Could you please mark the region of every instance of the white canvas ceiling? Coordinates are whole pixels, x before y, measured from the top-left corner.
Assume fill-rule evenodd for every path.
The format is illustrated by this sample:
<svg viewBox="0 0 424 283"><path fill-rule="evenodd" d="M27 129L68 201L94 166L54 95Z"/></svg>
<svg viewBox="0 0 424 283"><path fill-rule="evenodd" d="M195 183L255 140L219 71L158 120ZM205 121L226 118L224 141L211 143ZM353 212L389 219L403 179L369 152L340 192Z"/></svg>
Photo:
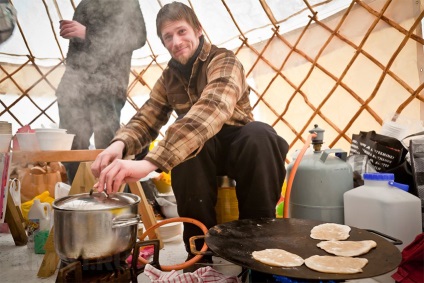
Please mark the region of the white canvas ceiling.
<svg viewBox="0 0 424 283"><path fill-rule="evenodd" d="M13 4L18 11L19 27L8 41L0 46L0 61L6 62L23 63L29 53L37 59L37 64L44 65L58 64L57 58L63 58L66 54L68 46L68 40L59 37L59 19L72 19L74 9L72 5L77 5L81 0L13 0ZM271 28L272 24L259 0L228 1L218 1L192 0L190 1L180 1L194 8L211 42L217 45L233 49L240 45L240 32L244 33L251 44L268 39L272 34ZM272 0L263 2L269 6L275 19L281 26L280 32L283 33L304 26L308 21L308 16L313 14L303 0ZM146 0L139 0L146 24L148 41L151 49L159 56L158 60L162 62L170 58L156 34L155 18L161 6L172 1ZM351 0L308 0L309 3L322 19L347 7ZM134 59L142 59L151 56L150 50L146 47L134 52ZM151 60L134 60L134 64L140 65L147 63ZM11 53L15 56L7 56Z"/></svg>
<svg viewBox="0 0 424 283"><path fill-rule="evenodd" d="M183 2L195 9L203 26L207 41L232 49L244 65L249 84L252 88L251 99L256 119L270 124L288 141L292 150L300 148L315 123L325 130L325 146L349 150L352 135L361 131L380 130L384 121L395 119L418 125L424 117L423 74L424 64L421 22L424 16L422 1L407 0L247 0L192 0ZM68 42L59 36L59 18L70 19L79 0L10 0L18 11L19 25L11 39L0 46L0 120L12 121L14 131L26 124L36 127L58 121L55 90L63 73ZM170 57L157 37L155 27L155 18L160 6L171 1L139 0L148 29L148 43L134 53L128 92L128 101L122 112L121 122L125 124L147 98L152 87Z"/></svg>

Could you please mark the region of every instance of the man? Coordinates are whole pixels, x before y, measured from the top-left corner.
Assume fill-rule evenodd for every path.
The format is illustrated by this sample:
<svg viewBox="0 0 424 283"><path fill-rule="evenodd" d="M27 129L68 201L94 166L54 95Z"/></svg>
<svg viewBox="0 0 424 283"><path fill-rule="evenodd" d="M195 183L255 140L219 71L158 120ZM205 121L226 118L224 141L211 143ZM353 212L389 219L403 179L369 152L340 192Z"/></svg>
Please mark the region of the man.
<svg viewBox="0 0 424 283"><path fill-rule="evenodd" d="M143 46L146 41L146 30L143 16L138 1L134 0L121 1L117 0L82 0L77 7L72 20L63 20L60 24L60 35L64 38L70 40L66 61L66 69L57 90L58 108L61 128L67 129L68 133L75 134L72 149L89 149L90 139L94 132L94 144L97 149L103 149L107 147L119 128L121 111L126 101L132 55L133 51ZM71 185L79 163L64 163L67 169L69 182Z"/></svg>
<svg viewBox="0 0 424 283"><path fill-rule="evenodd" d="M275 206L281 193L281 189L285 176L285 159L288 149L288 143L276 134L273 128L263 123L253 121L252 111L248 97L249 91L242 65L237 59L233 52L212 45L204 41L202 27L193 11L187 6L177 1L164 6L158 13L156 23L158 36L172 57L162 75L156 83L147 101L124 128L120 129L109 147L102 152L92 164L92 173L99 178L98 186L99 190L105 187L109 193L117 191L122 182L133 182L139 180L155 170L172 171L171 183L178 205L179 216L197 219L209 228L216 225L215 205L217 200L217 175L227 175L236 180L236 189L239 205L239 218L275 217ZM123 156L136 153L156 138L162 126L166 124L173 110L178 114L178 118L168 129L163 139L141 161L121 160ZM189 238L202 233L196 226L185 223L183 237L190 260ZM199 250L203 243L197 243Z"/></svg>

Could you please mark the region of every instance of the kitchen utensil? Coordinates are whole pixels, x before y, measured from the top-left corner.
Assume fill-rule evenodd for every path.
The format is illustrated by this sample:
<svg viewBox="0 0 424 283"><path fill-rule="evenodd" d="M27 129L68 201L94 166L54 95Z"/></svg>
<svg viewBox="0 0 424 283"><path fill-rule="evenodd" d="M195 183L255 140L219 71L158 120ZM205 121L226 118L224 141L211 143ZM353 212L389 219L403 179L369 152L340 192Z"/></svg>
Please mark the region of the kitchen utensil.
<svg viewBox="0 0 424 283"><path fill-rule="evenodd" d="M177 204L169 201L163 198L155 198L158 203L160 206L161 211L166 218L169 218L178 217Z"/></svg>
<svg viewBox="0 0 424 283"><path fill-rule="evenodd" d="M0 152L8 152L10 150L10 146L12 138L12 134L0 134Z"/></svg>
<svg viewBox="0 0 424 283"><path fill-rule="evenodd" d="M401 263L401 252L393 245L401 243L398 239L389 238L395 242L390 242L379 235L355 227L351 227L349 240L355 241L364 240L373 240L377 243L377 247L361 257L368 259L368 263L363 269L363 273L349 274L337 274L323 273L311 270L304 265L294 268L284 268L267 265L253 259L252 252L271 248L282 249L300 256L305 259L313 255L329 255L315 245L321 241L310 238L310 231L315 226L324 223L323 221L289 218L280 219L268 218L261 219L250 219L233 221L217 225L209 229L205 237L205 242L212 252L225 259L237 265L265 273L311 280L343 280L375 277L393 270Z"/></svg>
<svg viewBox="0 0 424 283"><path fill-rule="evenodd" d="M96 192L91 195L87 193L68 196L55 200L53 204L54 212L54 242L56 251L60 258L65 261L75 261L81 259L89 263L107 262L112 260L116 256L121 259L125 260L134 246L137 235L137 227L140 218L138 214L138 205L141 199L137 195L126 193L112 193L108 197L103 193Z"/></svg>
<svg viewBox="0 0 424 283"><path fill-rule="evenodd" d="M158 232L159 232L160 238L163 242L170 242L178 240L182 240L183 224L178 222L172 222L174 223L169 223L164 225L157 228Z"/></svg>
<svg viewBox="0 0 424 283"><path fill-rule="evenodd" d="M24 151L38 151L40 150L37 137L35 133L16 133L16 137L18 142L19 148L19 150Z"/></svg>
<svg viewBox="0 0 424 283"><path fill-rule="evenodd" d="M35 132L39 144L40 150L69 150L71 149L73 140L75 135L71 134L66 134L66 132L50 131L37 131Z"/></svg>

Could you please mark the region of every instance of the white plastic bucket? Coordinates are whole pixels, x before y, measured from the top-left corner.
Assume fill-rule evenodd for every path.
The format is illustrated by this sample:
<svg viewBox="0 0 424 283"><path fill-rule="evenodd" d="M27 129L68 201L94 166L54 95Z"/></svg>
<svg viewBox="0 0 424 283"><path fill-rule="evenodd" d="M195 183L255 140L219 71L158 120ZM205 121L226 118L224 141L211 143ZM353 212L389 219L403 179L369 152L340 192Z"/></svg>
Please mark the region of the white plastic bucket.
<svg viewBox="0 0 424 283"><path fill-rule="evenodd" d="M368 229L375 230L401 240L404 244L396 246L401 250L412 242L418 234L422 233L422 229L421 202L419 198L395 186L400 185L393 182L394 178L394 174L372 173L366 173L364 176L364 185L353 189L344 193L344 210L345 224L351 226L363 229Z"/></svg>

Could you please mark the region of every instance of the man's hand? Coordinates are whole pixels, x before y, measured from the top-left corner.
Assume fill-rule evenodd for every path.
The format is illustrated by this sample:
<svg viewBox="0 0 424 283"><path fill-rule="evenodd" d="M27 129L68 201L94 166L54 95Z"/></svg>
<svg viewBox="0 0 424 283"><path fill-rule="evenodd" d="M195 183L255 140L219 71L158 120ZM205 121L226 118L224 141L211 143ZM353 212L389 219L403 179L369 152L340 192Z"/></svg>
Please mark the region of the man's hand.
<svg viewBox="0 0 424 283"><path fill-rule="evenodd" d="M93 174L96 178L98 178L103 170L104 169L111 163L115 160L118 159L122 159L122 156L125 145L122 141L117 141L113 143L99 154L94 161L91 166L91 170Z"/></svg>
<svg viewBox="0 0 424 283"><path fill-rule="evenodd" d="M75 37L85 40L86 32L86 27L83 25L76 21L67 20L63 20L61 21L60 22L60 36L61 36L66 39L77 38Z"/></svg>
<svg viewBox="0 0 424 283"><path fill-rule="evenodd" d="M98 183L93 186L100 192L106 188L107 193L117 192L122 184L125 183L138 182L142 178L146 177L149 173L157 169L158 167L148 161L144 160L139 161L135 160L129 160L115 159L112 163L102 170L100 174Z"/></svg>
<svg viewBox="0 0 424 283"><path fill-rule="evenodd" d="M91 170L94 176L98 178L98 182L93 186L99 191L103 191L106 187L107 193L117 192L122 184L125 183L135 182L147 176L151 172L159 168L147 160L136 161L130 160L122 160L122 155L125 145L122 141L115 141L97 156L96 160L91 164Z"/></svg>

